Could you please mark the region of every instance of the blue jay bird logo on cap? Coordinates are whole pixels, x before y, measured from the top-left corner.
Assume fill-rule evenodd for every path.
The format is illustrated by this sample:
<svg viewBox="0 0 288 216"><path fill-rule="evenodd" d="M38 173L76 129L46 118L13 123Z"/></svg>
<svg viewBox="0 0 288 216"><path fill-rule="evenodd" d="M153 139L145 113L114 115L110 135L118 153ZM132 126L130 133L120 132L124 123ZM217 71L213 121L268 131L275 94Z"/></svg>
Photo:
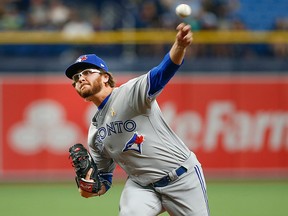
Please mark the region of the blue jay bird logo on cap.
<svg viewBox="0 0 288 216"><path fill-rule="evenodd" d="M85 55L80 57L75 61L77 62L81 62L87 60L89 58Z"/></svg>

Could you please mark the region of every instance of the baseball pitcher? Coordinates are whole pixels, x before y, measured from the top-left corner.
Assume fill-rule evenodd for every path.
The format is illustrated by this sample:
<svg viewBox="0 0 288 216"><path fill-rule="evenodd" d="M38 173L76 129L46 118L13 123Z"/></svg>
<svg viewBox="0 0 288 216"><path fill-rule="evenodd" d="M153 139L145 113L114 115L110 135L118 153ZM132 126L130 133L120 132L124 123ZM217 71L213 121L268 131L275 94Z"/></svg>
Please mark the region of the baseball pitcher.
<svg viewBox="0 0 288 216"><path fill-rule="evenodd" d="M189 25L182 23L177 26L177 32L174 43L159 65L153 68L147 73L133 79L116 88L113 76L109 71L105 62L93 53L80 56L66 71L66 76L73 81L73 86L78 94L87 101L94 103L98 109L91 122L88 135L88 152L82 144L73 145L69 150L76 173L76 180L81 196L88 198L105 194L111 188L113 173L116 163L127 173L128 177L120 199L119 216L154 216L166 211L171 215L178 216L208 216L209 212L206 185L201 166L196 157L166 123L156 99L172 77L183 63L186 50L192 42L192 33Z"/></svg>

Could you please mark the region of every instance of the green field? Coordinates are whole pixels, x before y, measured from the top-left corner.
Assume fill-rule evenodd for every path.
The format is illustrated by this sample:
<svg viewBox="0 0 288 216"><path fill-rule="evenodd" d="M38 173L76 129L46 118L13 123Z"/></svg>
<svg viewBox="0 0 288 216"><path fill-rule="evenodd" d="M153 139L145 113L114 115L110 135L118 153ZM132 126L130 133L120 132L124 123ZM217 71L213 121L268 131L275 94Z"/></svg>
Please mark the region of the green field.
<svg viewBox="0 0 288 216"><path fill-rule="evenodd" d="M119 183L115 184L106 195L99 197L95 197L87 199L80 197L74 183L23 183L22 184L16 183L6 184L8 183L0 183L0 214L4 216L49 216L53 215L58 216L68 216L91 215L110 216L118 215L118 204L123 184ZM211 216L284 216L288 215L288 181L207 181L210 206ZM161 216L168 215L163 213Z"/></svg>

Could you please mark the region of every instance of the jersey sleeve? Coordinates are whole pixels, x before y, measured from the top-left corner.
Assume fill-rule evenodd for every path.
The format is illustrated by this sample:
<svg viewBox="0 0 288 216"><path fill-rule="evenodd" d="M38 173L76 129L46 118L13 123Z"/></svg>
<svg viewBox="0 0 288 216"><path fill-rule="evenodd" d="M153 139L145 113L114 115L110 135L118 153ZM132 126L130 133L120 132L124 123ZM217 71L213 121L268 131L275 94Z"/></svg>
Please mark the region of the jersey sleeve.
<svg viewBox="0 0 288 216"><path fill-rule="evenodd" d="M112 184L113 173L115 169L116 165L116 163L110 158L103 156L99 156L101 155L97 153L93 147L90 151L91 154L93 159L97 165L98 170L101 183L103 183L107 191L109 190Z"/></svg>
<svg viewBox="0 0 288 216"><path fill-rule="evenodd" d="M122 97L128 97L129 105L135 110L143 114L145 112L150 108L152 103L160 93L165 86L174 75L177 71L180 66L172 62L172 61L168 52L165 56L160 64L149 71L148 73L131 80L121 87L125 89L124 92L125 95Z"/></svg>
<svg viewBox="0 0 288 216"><path fill-rule="evenodd" d="M155 98L162 90L169 81L175 74L179 68L183 63L180 65L173 63L170 57L169 53L167 54L166 54L164 58L160 64L152 69L148 74L149 89L148 90L148 97L151 99Z"/></svg>
<svg viewBox="0 0 288 216"><path fill-rule="evenodd" d="M116 166L114 161L109 156L108 158L106 153L105 152L105 148L104 151L101 153L99 152L93 148L90 147L90 152L92 156L93 159L97 165L99 172L108 173L113 173L114 170Z"/></svg>

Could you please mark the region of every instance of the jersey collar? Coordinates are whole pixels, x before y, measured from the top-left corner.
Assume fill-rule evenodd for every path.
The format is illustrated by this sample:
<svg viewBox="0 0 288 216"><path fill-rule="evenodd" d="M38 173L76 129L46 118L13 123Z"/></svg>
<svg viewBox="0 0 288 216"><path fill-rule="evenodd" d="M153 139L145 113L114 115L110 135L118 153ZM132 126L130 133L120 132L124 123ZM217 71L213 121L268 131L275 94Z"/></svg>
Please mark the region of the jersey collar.
<svg viewBox="0 0 288 216"><path fill-rule="evenodd" d="M104 107L111 95L111 92L103 101L98 107L98 110L100 110Z"/></svg>

